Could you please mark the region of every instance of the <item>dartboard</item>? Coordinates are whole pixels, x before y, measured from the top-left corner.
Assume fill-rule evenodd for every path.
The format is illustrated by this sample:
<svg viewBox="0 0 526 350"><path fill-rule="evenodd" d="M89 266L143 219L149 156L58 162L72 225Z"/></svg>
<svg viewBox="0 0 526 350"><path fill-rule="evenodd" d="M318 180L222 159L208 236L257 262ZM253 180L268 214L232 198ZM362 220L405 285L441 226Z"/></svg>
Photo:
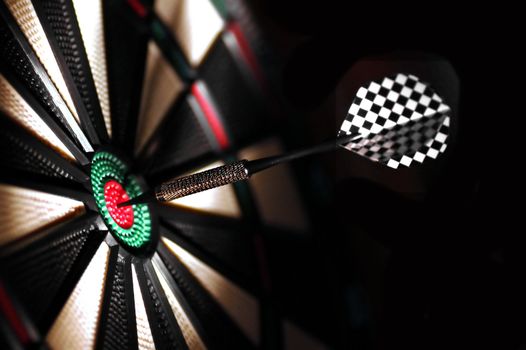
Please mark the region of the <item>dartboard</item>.
<svg viewBox="0 0 526 350"><path fill-rule="evenodd" d="M92 349L239 348L324 346L275 308L264 233L270 230L298 235L310 228L292 172L286 167L272 170L245 183L229 185L162 204L141 204L120 208L118 202L140 195L155 183L244 158L256 158L282 151L280 138L272 135L268 82L261 61L260 34L249 9L241 1L159 0L152 2L136 0L6 0L0 3L0 152L2 168L0 176L0 323L2 348L44 346L54 349Z"/></svg>

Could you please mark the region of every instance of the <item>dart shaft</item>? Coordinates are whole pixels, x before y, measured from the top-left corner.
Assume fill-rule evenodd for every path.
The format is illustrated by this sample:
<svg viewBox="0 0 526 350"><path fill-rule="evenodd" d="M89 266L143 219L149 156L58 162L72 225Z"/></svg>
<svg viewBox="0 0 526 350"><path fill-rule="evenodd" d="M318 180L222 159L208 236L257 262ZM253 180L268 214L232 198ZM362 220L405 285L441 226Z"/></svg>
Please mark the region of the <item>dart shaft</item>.
<svg viewBox="0 0 526 350"><path fill-rule="evenodd" d="M290 162L294 160L322 153L336 149L341 145L349 142L358 136L354 134L352 135L347 135L335 139L331 139L315 146L308 147L291 152L276 156L268 157L250 161L246 165L250 175L254 174L258 172L279 164Z"/></svg>

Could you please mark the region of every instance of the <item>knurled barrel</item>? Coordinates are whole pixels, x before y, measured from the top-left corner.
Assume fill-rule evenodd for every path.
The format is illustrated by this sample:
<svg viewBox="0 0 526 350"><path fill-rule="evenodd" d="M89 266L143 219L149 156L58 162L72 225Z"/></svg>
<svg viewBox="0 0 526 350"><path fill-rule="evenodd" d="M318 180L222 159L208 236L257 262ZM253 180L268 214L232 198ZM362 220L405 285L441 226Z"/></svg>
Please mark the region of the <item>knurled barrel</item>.
<svg viewBox="0 0 526 350"><path fill-rule="evenodd" d="M230 164L218 167L202 172L178 178L172 181L160 185L155 192L157 200L163 202L172 200L210 189L218 187L239 181L248 179L249 175L246 166L246 160L242 160Z"/></svg>

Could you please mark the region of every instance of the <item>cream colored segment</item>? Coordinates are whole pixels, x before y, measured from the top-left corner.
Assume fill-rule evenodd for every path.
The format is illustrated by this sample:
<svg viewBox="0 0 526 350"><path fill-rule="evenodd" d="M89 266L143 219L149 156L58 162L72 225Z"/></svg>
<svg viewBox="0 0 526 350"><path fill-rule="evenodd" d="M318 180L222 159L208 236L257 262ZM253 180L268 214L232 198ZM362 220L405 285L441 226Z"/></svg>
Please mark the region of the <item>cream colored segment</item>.
<svg viewBox="0 0 526 350"><path fill-rule="evenodd" d="M189 61L194 66L199 65L205 56L214 41L221 31L224 25L223 21L209 0L159 0L155 2L155 8L156 12L172 31Z"/></svg>
<svg viewBox="0 0 526 350"><path fill-rule="evenodd" d="M98 249L65 305L61 311L47 335L46 340L50 348L57 350L82 349L93 349L95 345L97 327L100 317L106 275L107 271L109 256L109 247L103 242Z"/></svg>
<svg viewBox="0 0 526 350"><path fill-rule="evenodd" d="M308 230L309 224L308 219L297 186L293 178L292 172L288 164L282 164L259 173L250 178L249 183L253 193L257 205L261 215L265 223L273 226L302 231ZM241 159L245 159L252 160L265 157L277 155L283 153L283 149L279 141L275 138L271 138L243 150L237 155Z"/></svg>
<svg viewBox="0 0 526 350"><path fill-rule="evenodd" d="M255 345L259 344L260 337L259 328L259 301L229 280L169 239L163 237L163 241L174 255L188 268L201 284L214 298L245 334Z"/></svg>
<svg viewBox="0 0 526 350"><path fill-rule="evenodd" d="M284 349L287 350L299 349L306 350L328 350L328 347L323 344L317 339L308 334L304 331L288 320L283 320L284 345Z"/></svg>
<svg viewBox="0 0 526 350"><path fill-rule="evenodd" d="M136 143L136 153L140 152L154 132L183 88L183 83L169 64L163 57L159 49L155 43L151 41L148 46L147 62L144 82L141 103L141 109L138 122L138 131Z"/></svg>
<svg viewBox="0 0 526 350"><path fill-rule="evenodd" d="M178 206L195 210L229 217L238 218L241 216L241 212L234 189L232 185L224 186L205 191L167 202L166 205ZM223 165L225 163L219 161L202 168L197 169L189 173L181 175L182 176L199 172Z"/></svg>
<svg viewBox="0 0 526 350"><path fill-rule="evenodd" d="M159 270L157 266L154 261L154 267L155 271L167 298L178 324L187 345L189 349L196 350L202 350L206 349L206 347L184 310L174 294L171 289L168 282Z"/></svg>
<svg viewBox="0 0 526 350"><path fill-rule="evenodd" d="M75 158L62 142L58 138L45 123L29 105L18 93L10 83L6 80L4 76L0 74L0 111L25 128L42 142L56 151L71 162L76 162Z"/></svg>
<svg viewBox="0 0 526 350"><path fill-rule="evenodd" d="M11 13L30 44L33 50L46 70L49 76L77 122L79 122L78 114L60 69L49 42L31 1L29 0L4 0Z"/></svg>
<svg viewBox="0 0 526 350"><path fill-rule="evenodd" d="M84 205L82 202L60 196L25 188L4 184L0 184L0 246L6 244L49 226L81 214L85 212Z"/></svg>
<svg viewBox="0 0 526 350"><path fill-rule="evenodd" d="M132 270L133 290L136 320L137 331L138 347L139 350L155 350L153 338L148 320L142 295L135 268L135 267L132 263Z"/></svg>
<svg viewBox="0 0 526 350"><path fill-rule="evenodd" d="M112 133L109 95L108 89L107 66L104 33L102 2L101 0L72 0L89 64L94 81L97 94L108 134L111 138Z"/></svg>

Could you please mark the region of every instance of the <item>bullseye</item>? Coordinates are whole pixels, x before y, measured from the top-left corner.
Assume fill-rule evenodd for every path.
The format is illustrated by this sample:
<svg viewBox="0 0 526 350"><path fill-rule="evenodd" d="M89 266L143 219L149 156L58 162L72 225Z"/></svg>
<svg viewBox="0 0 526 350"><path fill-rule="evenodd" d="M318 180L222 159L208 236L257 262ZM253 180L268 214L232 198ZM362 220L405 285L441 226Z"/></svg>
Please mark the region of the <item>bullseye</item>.
<svg viewBox="0 0 526 350"><path fill-rule="evenodd" d="M125 189L121 185L120 183L114 180L109 180L104 186L104 196L106 204L106 207L111 217L120 227L124 229L128 229L132 227L134 222L134 212L132 206L127 206L120 208L116 207L119 203L128 201L129 197Z"/></svg>

